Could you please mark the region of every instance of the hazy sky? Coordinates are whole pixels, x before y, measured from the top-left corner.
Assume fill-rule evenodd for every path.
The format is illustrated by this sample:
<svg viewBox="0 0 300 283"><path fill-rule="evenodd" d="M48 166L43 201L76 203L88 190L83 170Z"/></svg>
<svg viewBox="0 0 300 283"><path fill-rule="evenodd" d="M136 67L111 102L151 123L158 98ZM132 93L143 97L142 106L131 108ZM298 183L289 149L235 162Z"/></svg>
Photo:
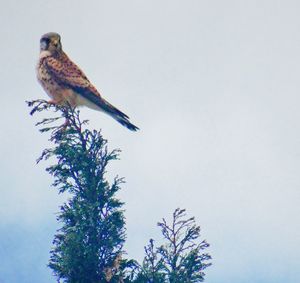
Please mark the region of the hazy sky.
<svg viewBox="0 0 300 283"><path fill-rule="evenodd" d="M43 149L48 146L47 135L41 135L34 126L38 117L30 117L24 100L47 97L35 79L35 66L38 56L40 35L53 30L61 34L63 47L72 59L78 63L105 98L128 114L141 131L137 133L130 132L109 117L92 110L82 110L82 116L90 120L90 128L101 129L111 148L122 148L121 159L110 165L108 177L124 176L127 182L118 196L125 202L128 237L126 247L129 257L142 258L144 246L150 238L159 239L157 221L169 216L176 207L186 208L189 215L194 216L202 228L202 238L212 244L208 251L213 256L213 266L207 269L206 283L297 283L300 276L300 195L299 191L300 139L299 113L300 73L300 1L278 0L245 1L241 0L131 1L57 1L6 1L2 0L0 13L1 59L1 108L0 189L0 283L49 283L55 281L46 265L53 236L57 227L55 213L65 197L60 195L50 186L52 179L44 170L46 163L35 166L35 160Z"/></svg>

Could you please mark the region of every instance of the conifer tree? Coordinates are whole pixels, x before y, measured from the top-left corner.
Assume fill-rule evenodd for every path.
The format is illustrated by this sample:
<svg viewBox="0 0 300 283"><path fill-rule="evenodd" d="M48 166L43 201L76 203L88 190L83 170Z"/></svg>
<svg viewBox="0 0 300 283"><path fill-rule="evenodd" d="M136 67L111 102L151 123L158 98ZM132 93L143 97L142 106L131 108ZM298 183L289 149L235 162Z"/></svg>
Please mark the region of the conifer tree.
<svg viewBox="0 0 300 283"><path fill-rule="evenodd" d="M100 132L90 131L85 127L88 121L80 121L79 112L68 106L55 106L43 101L33 101L28 104L34 107L31 113L51 109L59 113L58 117L44 119L36 125L42 126L41 132L51 132L50 140L54 143L54 147L43 151L38 161L46 160L52 157L56 157L56 163L46 169L54 178L53 186L61 193L68 192L70 196L69 200L61 206L57 219L62 225L55 236L49 266L54 272L58 279L64 282L77 283L118 282L118 274L123 250L122 250L125 237L125 223L122 209L122 204L115 196L123 180L116 177L111 186L105 178L106 167L110 161L117 159L119 150L108 151L107 142L102 136ZM67 119L65 123L58 125L52 125L63 119Z"/></svg>
<svg viewBox="0 0 300 283"><path fill-rule="evenodd" d="M59 106L51 104L43 100L38 100L26 103L32 108L31 114L52 109L57 115L52 118L47 118L38 123L41 132L50 132L50 141L55 145L43 151L38 161L56 158L56 162L46 169L54 178L53 186L61 193L68 193L70 198L61 206L57 218L61 225L54 237L49 264L59 282L74 283L188 283L204 281L204 269L211 265L209 254L202 252L210 245L205 241L200 241L200 226L196 225L194 218L186 218L185 209L175 209L170 225L164 218L158 225L166 242L158 247L154 246L154 240L151 239L145 249L145 257L141 264L134 260L124 259L123 245L125 240L125 220L122 208L123 203L115 196L124 180L116 176L111 185L105 178L106 168L109 162L118 158L119 150L108 151L107 142L102 136L100 131L89 131L86 126L88 121L81 121L78 111L69 106Z"/></svg>
<svg viewBox="0 0 300 283"><path fill-rule="evenodd" d="M132 282L139 283L182 283L203 282L205 274L203 270L212 264L209 261L212 257L207 253L202 252L210 245L204 240L200 242L200 226L196 225L194 217L186 218L185 209L181 209L177 208L173 213L172 220L170 224L163 218L162 222L158 222L158 226L160 227L165 243L157 247L154 246L154 240L150 239L149 243L145 248L145 256L142 264L133 269L133 273L131 274Z"/></svg>

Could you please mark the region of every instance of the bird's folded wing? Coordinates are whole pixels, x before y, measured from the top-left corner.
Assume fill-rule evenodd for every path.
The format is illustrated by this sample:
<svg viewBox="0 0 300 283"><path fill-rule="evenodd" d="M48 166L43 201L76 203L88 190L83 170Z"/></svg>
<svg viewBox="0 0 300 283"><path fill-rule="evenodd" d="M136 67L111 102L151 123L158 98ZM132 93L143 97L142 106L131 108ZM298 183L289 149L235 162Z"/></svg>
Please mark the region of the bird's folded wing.
<svg viewBox="0 0 300 283"><path fill-rule="evenodd" d="M87 87L91 84L85 75L69 58L65 58L65 60L59 60L53 57L47 57L44 61L44 65L45 67L52 76L56 79L58 83L63 84L65 84L69 86L78 87Z"/></svg>
<svg viewBox="0 0 300 283"><path fill-rule="evenodd" d="M59 60L53 57L47 57L44 62L45 66L48 71L52 76L60 85L64 85L72 89L85 98L93 103L98 106L105 111L110 114L119 116L128 119L130 118L126 114L119 110L101 97L99 93L96 89L90 82L83 72L68 58L66 56L66 60Z"/></svg>
<svg viewBox="0 0 300 283"><path fill-rule="evenodd" d="M94 92L92 92L90 88L88 88L74 87L74 90L82 96L99 107L104 111L109 114L113 116L115 116L115 115L127 120L129 117L124 113L115 107L103 98L100 97L94 94Z"/></svg>

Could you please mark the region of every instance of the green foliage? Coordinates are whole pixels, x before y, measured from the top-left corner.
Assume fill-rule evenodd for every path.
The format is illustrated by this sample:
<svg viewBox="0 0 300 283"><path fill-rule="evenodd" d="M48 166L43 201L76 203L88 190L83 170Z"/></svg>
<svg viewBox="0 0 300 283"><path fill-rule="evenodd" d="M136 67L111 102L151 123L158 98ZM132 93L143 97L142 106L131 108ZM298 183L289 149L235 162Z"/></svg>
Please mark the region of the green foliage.
<svg viewBox="0 0 300 283"><path fill-rule="evenodd" d="M166 243L156 247L152 238L145 248L145 257L141 264L134 260L123 259L123 246L125 238L125 219L121 209L123 204L115 196L124 180L116 177L111 185L105 178L106 168L109 162L118 158L119 150L108 151L107 142L98 131L91 131L86 128L87 121L81 121L77 110L68 106L57 106L42 100L27 102L32 109L31 114L52 109L59 116L42 120L36 126L42 126L40 132L50 132L50 140L55 146L51 148L45 149L38 161L55 158L57 162L46 169L54 178L53 186L58 189L58 193L68 193L70 197L60 208L57 218L61 225L54 238L49 265L60 282L77 283L100 283L104 282L119 283L188 283L204 281L204 269L211 265L209 254L202 252L210 245L205 241L200 241L200 227L196 225L194 218L186 218L185 209L175 209L170 225L165 219L158 223ZM63 124L59 121L63 119L67 120Z"/></svg>
<svg viewBox="0 0 300 283"><path fill-rule="evenodd" d="M69 107L58 107L42 101L34 101L29 105L34 106L33 112L51 109L62 112L62 117L67 119L67 123L58 126L52 125L61 118L61 116L44 120L37 124L45 127L40 130L44 132L51 131L51 140L54 144L53 148L44 150L38 161L55 157L57 162L46 169L54 178L53 186L57 188L60 193L68 192L71 196L69 200L61 206L57 219L62 223L62 227L58 230L53 242L54 246L52 250L49 265L57 277L65 282L78 283L112 282L118 278L119 266L121 262L122 250L125 237L125 223L122 209L122 204L115 196L123 180L116 177L111 185L105 179L105 169L109 162L118 158L118 150L109 152L107 148L107 141L103 139L101 133L96 131L90 131L84 127L87 122L79 120L79 112Z"/></svg>
<svg viewBox="0 0 300 283"><path fill-rule="evenodd" d="M131 277L135 283L174 283L203 282L205 274L203 270L212 264L207 262L211 259L211 255L201 252L210 245L205 240L199 242L200 234L200 226L197 226L193 217L185 219L185 210L179 208L174 211L172 221L170 225L168 225L165 219L158 223L166 243L158 247L154 247L154 240L151 239L145 249L145 257L142 264L132 271Z"/></svg>

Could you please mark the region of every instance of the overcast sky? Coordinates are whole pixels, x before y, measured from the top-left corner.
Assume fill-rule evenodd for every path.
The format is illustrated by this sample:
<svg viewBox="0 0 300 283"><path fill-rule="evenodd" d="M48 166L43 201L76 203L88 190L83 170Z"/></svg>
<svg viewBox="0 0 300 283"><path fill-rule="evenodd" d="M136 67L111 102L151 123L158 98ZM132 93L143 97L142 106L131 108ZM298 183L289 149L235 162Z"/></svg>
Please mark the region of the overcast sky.
<svg viewBox="0 0 300 283"><path fill-rule="evenodd" d="M163 217L168 217L176 207L186 208L189 216L195 216L202 229L202 238L212 244L208 251L213 256L213 266L207 269L206 283L297 283L300 276L300 192L300 146L299 106L300 80L300 1L276 0L247 1L239 0L132 1L88 1L2 0L0 14L1 106L0 189L0 283L49 283L55 281L46 265L53 236L57 227L55 214L65 197L60 195L50 186L52 179L44 170L46 164L35 165L35 160L43 149L49 145L46 134L40 134L34 126L38 117L31 117L24 101L47 97L35 79L35 66L38 56L40 35L50 31L61 33L64 51L80 66L106 99L130 116L132 122L141 128L140 132L132 133L104 114L88 109L82 109L82 116L90 120L90 129L101 129L111 148L122 148L121 159L110 164L108 178L112 179L117 174L127 179L119 196L125 203L128 239L126 245L128 257L142 258L144 246L150 238L159 239L159 230L156 224Z"/></svg>

